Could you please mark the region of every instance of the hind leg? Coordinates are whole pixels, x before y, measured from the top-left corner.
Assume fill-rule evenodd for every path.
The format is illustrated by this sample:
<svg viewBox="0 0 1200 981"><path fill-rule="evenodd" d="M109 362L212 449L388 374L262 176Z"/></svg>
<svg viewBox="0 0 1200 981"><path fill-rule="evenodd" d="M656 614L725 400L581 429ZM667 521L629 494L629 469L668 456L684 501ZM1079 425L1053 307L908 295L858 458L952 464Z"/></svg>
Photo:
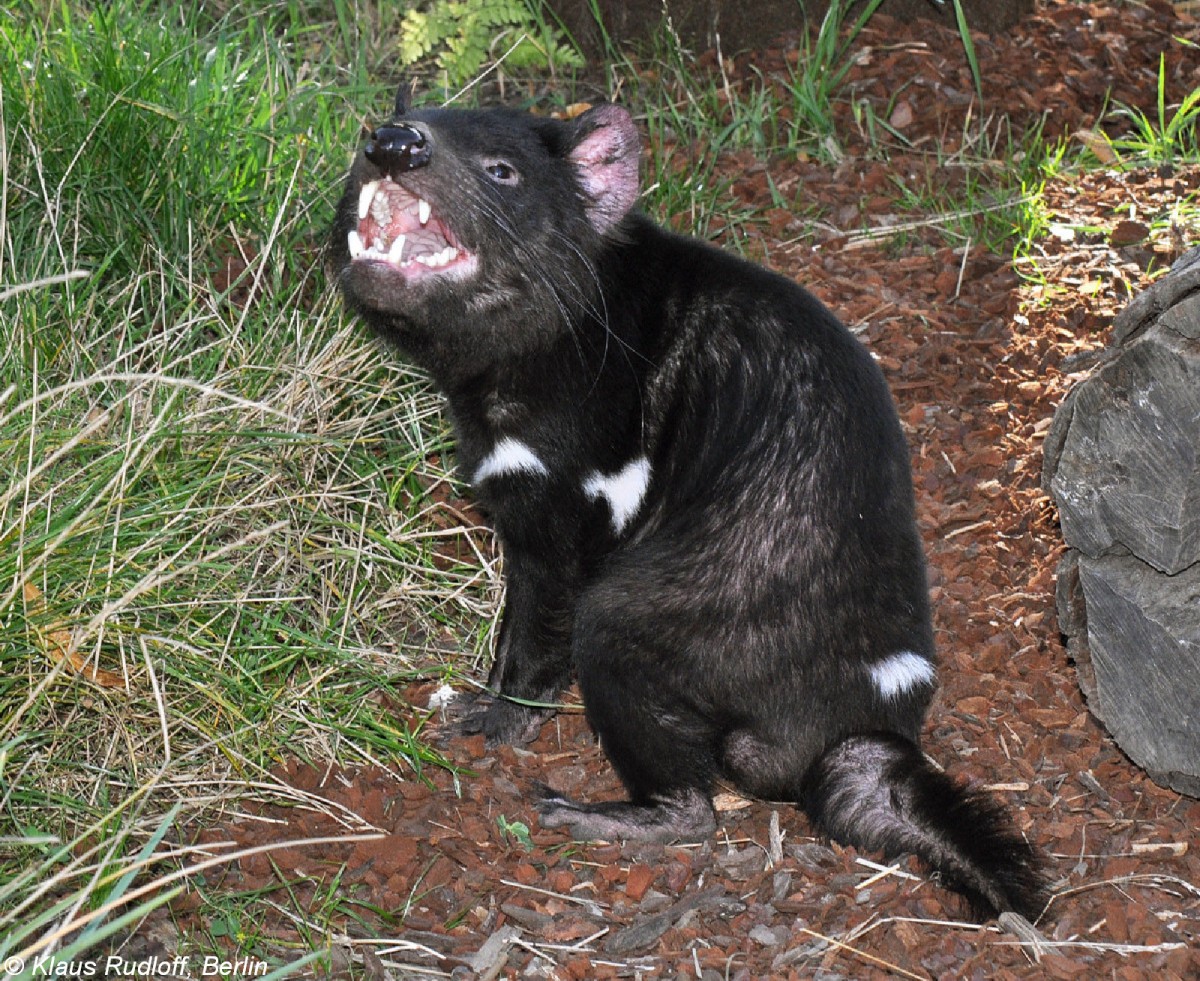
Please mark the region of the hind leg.
<svg viewBox="0 0 1200 981"><path fill-rule="evenodd" d="M589 721L630 796L628 801L583 804L548 792L538 805L543 826L568 828L576 839L692 841L705 839L717 826L709 791L715 770L716 728L687 703L685 686L669 676L670 653L659 649L646 633L639 631L618 611L582 613L576 624L575 651L579 680Z"/></svg>
<svg viewBox="0 0 1200 981"><path fill-rule="evenodd" d="M709 794L696 789L682 790L666 795L657 802L636 803L632 800L585 804L558 795L550 788L542 787L542 798L536 803L543 827L566 827L574 839L580 841L609 840L626 840L652 842L693 842L706 840L717 826Z"/></svg>

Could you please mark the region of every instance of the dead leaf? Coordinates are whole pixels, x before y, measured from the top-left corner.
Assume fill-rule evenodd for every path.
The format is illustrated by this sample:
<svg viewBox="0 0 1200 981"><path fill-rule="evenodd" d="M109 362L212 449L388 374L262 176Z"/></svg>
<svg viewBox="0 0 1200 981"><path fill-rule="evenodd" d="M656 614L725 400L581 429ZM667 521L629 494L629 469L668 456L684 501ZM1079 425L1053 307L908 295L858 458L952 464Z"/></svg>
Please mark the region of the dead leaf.
<svg viewBox="0 0 1200 981"><path fill-rule="evenodd" d="M105 670L91 664L75 649L71 631L59 624L44 632L35 628L38 640L53 664L65 661L79 674L101 687L120 688L125 686L123 675ZM24 599L31 613L38 614L45 611L44 597L35 585L27 582L23 587Z"/></svg>
<svg viewBox="0 0 1200 981"><path fill-rule="evenodd" d="M1078 130L1073 134L1074 138L1080 142L1097 157L1100 162L1105 165L1112 165L1118 163L1118 157L1109 140L1103 133L1095 130Z"/></svg>
<svg viewBox="0 0 1200 981"><path fill-rule="evenodd" d="M742 810L746 809L752 806L753 802L741 796L734 793L723 792L715 795L713 803L716 810L720 813Z"/></svg>
<svg viewBox="0 0 1200 981"><path fill-rule="evenodd" d="M889 124L896 129L904 129L913 123L915 116L911 104L906 100L901 100L895 107L889 119Z"/></svg>
<svg viewBox="0 0 1200 981"><path fill-rule="evenodd" d="M1110 234L1110 244L1114 247L1120 247L1135 244L1143 241L1149 237L1151 229L1146 224L1133 220L1121 220Z"/></svg>
<svg viewBox="0 0 1200 981"><path fill-rule="evenodd" d="M592 103L586 102L577 102L569 105L560 111L552 113L553 118L568 120L576 118L593 107Z"/></svg>

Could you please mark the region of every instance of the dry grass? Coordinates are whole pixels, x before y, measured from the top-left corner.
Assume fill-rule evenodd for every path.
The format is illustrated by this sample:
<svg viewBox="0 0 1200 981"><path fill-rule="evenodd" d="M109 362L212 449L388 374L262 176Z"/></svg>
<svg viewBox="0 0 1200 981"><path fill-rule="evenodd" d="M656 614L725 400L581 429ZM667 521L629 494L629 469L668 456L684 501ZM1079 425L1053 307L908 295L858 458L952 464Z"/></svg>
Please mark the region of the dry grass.
<svg viewBox="0 0 1200 981"><path fill-rule="evenodd" d="M281 47L253 23L220 25L221 48L174 25L144 24L126 4L113 12L67 22L4 21L4 43L19 54L0 78L0 380L0 645L0 956L69 955L104 940L221 856L199 859L186 848L188 822L259 799L295 799L272 771L284 755L381 763L403 778L440 758L380 707L379 697L405 682L448 624L470 640L468 649L438 651L447 662L473 663L485 649L500 587L492 562L435 569L431 556L442 535L466 534L481 555L488 547L479 532L445 532L425 489L443 480L447 431L433 392L345 319L321 268L320 242L356 122L337 114L339 102L288 63ZM202 120L213 143L248 148L162 182L137 168L193 136ZM119 57L96 39L107 29L127 40ZM86 90L87 110L69 103Z"/></svg>

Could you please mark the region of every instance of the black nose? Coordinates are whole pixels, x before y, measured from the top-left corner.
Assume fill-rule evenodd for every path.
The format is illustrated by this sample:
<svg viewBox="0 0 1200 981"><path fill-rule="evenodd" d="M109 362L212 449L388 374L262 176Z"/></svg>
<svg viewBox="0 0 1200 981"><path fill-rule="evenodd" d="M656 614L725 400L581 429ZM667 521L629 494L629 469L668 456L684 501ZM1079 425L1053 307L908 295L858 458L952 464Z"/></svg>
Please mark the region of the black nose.
<svg viewBox="0 0 1200 981"><path fill-rule="evenodd" d="M432 151L423 134L412 126L404 125L387 125L379 128L372 133L364 149L365 155L373 164L390 173L412 170L428 165Z"/></svg>

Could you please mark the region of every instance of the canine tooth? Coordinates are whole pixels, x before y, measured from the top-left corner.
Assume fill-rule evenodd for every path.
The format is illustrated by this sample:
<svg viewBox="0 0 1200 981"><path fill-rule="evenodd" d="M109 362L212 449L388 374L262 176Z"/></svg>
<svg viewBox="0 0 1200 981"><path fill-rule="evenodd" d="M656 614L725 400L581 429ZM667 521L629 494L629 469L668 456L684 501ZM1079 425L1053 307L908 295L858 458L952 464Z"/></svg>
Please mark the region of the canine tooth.
<svg viewBox="0 0 1200 981"><path fill-rule="evenodd" d="M418 216L420 224L424 225L429 221L431 214L431 205L424 199L418 199Z"/></svg>
<svg viewBox="0 0 1200 981"><path fill-rule="evenodd" d="M358 214L359 220L365 219L369 212L371 203L380 184L380 181L374 181L362 186L360 193L358 207Z"/></svg>
<svg viewBox="0 0 1200 981"><path fill-rule="evenodd" d="M399 235L393 242L388 251L388 260L393 263L400 264L402 253L406 238L406 235Z"/></svg>
<svg viewBox="0 0 1200 981"><path fill-rule="evenodd" d="M347 240L348 248L352 259L357 258L364 253L366 249L361 236L357 230L352 230L348 233Z"/></svg>

